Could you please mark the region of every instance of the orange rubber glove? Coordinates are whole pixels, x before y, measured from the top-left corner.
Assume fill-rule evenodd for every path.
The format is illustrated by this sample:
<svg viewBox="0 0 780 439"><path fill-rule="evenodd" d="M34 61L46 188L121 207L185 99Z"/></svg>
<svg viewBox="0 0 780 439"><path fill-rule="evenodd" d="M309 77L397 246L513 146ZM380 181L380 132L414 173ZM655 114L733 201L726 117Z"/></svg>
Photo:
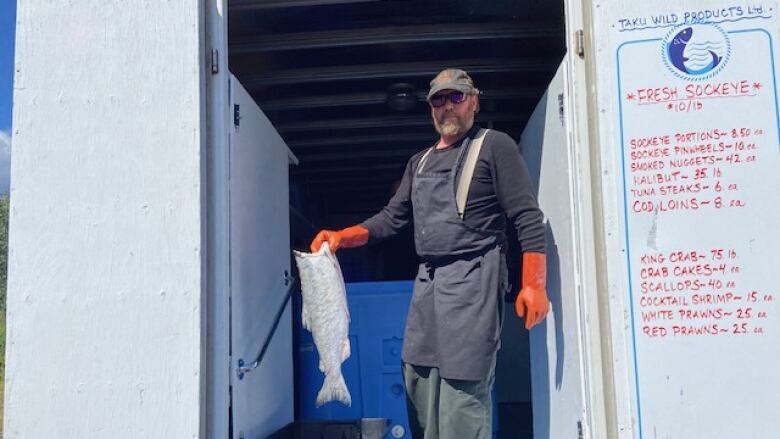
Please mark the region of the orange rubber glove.
<svg viewBox="0 0 780 439"><path fill-rule="evenodd" d="M330 250L334 253L341 247L348 248L358 247L367 243L369 238L369 230L359 225L355 225L338 231L323 230L318 233L310 245L311 252L318 252L324 242L328 242Z"/></svg>
<svg viewBox="0 0 780 439"><path fill-rule="evenodd" d="M525 328L529 330L545 318L549 310L549 303L546 292L546 257L545 253L529 252L523 253L522 274L522 287L517 297L515 304L515 309L518 317L526 317Z"/></svg>

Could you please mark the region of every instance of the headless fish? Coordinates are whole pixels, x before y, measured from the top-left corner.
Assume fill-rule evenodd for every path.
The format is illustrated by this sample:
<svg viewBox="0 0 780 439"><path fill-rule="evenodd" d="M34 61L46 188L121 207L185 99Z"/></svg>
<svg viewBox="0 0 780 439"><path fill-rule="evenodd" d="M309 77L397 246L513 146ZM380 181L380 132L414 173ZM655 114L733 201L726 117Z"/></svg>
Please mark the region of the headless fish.
<svg viewBox="0 0 780 439"><path fill-rule="evenodd" d="M331 252L327 243L324 243L318 252L312 253L293 251L299 272L303 300L302 305L302 319L303 327L311 332L320 358L319 368L325 375L324 383L316 399L316 406L319 407L330 401L339 401L348 406L351 406L351 396L346 386L340 366L350 355L350 345L348 335L348 329L350 320L343 277L338 261Z"/></svg>

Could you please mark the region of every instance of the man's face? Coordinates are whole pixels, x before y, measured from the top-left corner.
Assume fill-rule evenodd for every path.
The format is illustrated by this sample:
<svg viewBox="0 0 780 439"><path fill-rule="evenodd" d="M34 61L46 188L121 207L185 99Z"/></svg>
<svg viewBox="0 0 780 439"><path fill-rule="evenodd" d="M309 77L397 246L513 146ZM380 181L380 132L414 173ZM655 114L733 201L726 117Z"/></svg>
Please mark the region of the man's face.
<svg viewBox="0 0 780 439"><path fill-rule="evenodd" d="M443 136L455 136L465 134L473 125L474 121L474 117L478 107L478 97L475 95L464 95L460 92L452 90L443 90L430 98L432 116L436 130ZM443 105L436 107L437 101L441 102L443 97Z"/></svg>

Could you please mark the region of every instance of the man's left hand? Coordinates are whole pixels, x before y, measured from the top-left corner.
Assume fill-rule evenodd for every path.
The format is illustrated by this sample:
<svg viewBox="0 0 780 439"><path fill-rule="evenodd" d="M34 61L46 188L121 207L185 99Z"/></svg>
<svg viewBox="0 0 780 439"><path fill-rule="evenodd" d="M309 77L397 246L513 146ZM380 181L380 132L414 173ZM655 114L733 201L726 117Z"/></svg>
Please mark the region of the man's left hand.
<svg viewBox="0 0 780 439"><path fill-rule="evenodd" d="M543 320L549 311L549 302L546 292L546 257L545 253L527 252L523 254L522 279L522 287L515 302L515 309L518 317L526 317L525 328L529 330Z"/></svg>
<svg viewBox="0 0 780 439"><path fill-rule="evenodd" d="M534 326L544 320L549 310L549 302L544 288L540 289L529 287L525 287L520 290L515 303L515 307L518 317L525 317L525 328L529 330Z"/></svg>

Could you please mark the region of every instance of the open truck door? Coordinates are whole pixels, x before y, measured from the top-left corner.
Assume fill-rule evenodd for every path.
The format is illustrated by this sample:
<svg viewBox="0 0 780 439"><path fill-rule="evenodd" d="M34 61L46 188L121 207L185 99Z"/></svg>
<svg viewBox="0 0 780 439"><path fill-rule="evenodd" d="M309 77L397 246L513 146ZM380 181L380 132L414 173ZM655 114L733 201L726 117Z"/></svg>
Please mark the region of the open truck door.
<svg viewBox="0 0 780 439"><path fill-rule="evenodd" d="M288 163L295 160L280 136L240 83L230 76L230 107L233 117L229 146L230 192L230 283L231 417L233 438L264 438L293 422L292 306L289 299L291 284L290 267ZM267 350L262 350L268 339Z"/></svg>
<svg viewBox="0 0 780 439"><path fill-rule="evenodd" d="M576 204L578 193L577 180L569 177L576 174L576 153L571 114L572 90L570 61L568 54L559 67L546 92L538 104L521 136L520 145L532 179L536 186L539 204L545 214L547 235L547 286L551 309L547 318L530 332L531 376L531 389L533 413L533 433L535 438L583 437L590 418L585 391L587 386L583 340L582 265L581 219Z"/></svg>

